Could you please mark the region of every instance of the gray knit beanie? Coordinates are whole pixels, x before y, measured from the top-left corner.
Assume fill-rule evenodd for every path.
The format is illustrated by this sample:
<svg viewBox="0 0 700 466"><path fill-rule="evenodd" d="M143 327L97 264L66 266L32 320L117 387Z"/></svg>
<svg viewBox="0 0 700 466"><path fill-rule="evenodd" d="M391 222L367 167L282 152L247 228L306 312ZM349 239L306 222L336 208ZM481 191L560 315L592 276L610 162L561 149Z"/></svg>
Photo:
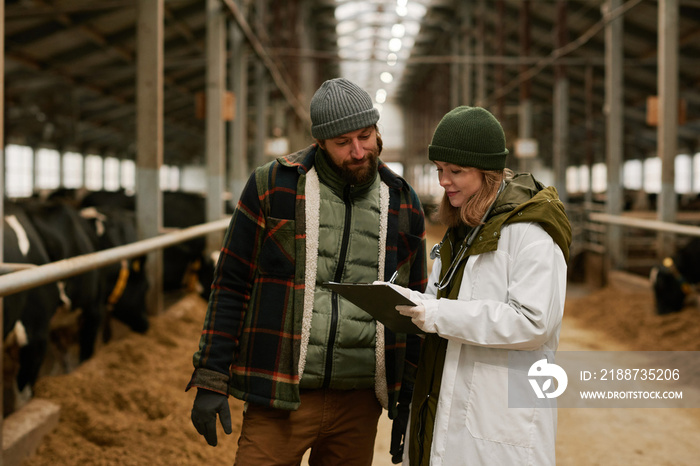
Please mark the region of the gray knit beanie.
<svg viewBox="0 0 700 466"><path fill-rule="evenodd" d="M325 81L312 97L310 105L311 131L313 137L320 140L329 139L376 124L379 119L379 112L373 105L372 100L368 93L358 86L345 78L337 78Z"/></svg>
<svg viewBox="0 0 700 466"><path fill-rule="evenodd" d="M461 166L475 167L484 170L501 170L505 168L506 155L510 152L506 149L505 136L502 126L490 112L480 107L460 106L447 113L442 119L435 130L428 152L430 160L446 162Z"/></svg>

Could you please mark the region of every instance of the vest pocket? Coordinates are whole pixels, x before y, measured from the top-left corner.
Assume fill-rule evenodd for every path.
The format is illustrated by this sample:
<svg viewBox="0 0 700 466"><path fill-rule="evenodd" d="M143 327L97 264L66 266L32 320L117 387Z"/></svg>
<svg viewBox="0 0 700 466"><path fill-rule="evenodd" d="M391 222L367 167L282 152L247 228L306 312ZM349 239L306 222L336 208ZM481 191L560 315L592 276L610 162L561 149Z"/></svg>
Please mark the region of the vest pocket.
<svg viewBox="0 0 700 466"><path fill-rule="evenodd" d="M532 447L532 431L535 413L534 407L522 408L508 408L508 368L476 362L473 371L471 388L467 405L466 425L473 437L484 440L528 448ZM517 388L532 390L530 386Z"/></svg>
<svg viewBox="0 0 700 466"><path fill-rule="evenodd" d="M295 275L295 221L287 219L280 219L268 217L266 223L266 228L264 234L258 263L259 267L260 275L287 277Z"/></svg>

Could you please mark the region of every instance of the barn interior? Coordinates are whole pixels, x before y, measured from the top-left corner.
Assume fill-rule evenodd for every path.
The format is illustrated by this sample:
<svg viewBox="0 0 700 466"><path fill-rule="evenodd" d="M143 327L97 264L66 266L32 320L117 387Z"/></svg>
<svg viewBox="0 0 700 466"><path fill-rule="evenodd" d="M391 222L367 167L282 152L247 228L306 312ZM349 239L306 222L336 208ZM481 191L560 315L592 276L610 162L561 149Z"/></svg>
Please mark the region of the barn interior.
<svg viewBox="0 0 700 466"><path fill-rule="evenodd" d="M533 173L540 181L557 188L574 228L569 281L599 288L617 279L649 292L648 278L653 269L700 234L700 0L286 0L6 0L0 6L2 95L0 181L7 202L46 196L58 190L122 192L133 198L139 241L174 233L172 229L195 226L165 222L164 193L185 192L199 197L197 224L205 224L206 253L218 251L228 218L253 168L312 144L308 106L313 94L324 80L345 76L368 91L381 114L379 125L385 144L381 158L416 188L430 223L442 193L426 154L434 129L444 114L458 105L483 106L503 124L509 149L508 168ZM0 286L2 296L46 279L3 269ZM147 274L160 291L163 280L162 247L138 249L138 254L148 254ZM166 299L159 290L148 296L151 315L162 313Z"/></svg>

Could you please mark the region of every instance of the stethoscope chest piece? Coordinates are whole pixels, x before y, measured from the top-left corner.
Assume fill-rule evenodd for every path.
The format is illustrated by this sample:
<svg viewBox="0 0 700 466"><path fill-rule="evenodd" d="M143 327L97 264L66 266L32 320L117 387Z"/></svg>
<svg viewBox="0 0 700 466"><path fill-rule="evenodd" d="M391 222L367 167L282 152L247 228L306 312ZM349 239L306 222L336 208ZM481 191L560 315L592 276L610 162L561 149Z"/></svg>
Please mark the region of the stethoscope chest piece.
<svg viewBox="0 0 700 466"><path fill-rule="evenodd" d="M438 256L440 253L442 242L440 243L436 243L432 248L430 252L430 256L431 260L435 260Z"/></svg>

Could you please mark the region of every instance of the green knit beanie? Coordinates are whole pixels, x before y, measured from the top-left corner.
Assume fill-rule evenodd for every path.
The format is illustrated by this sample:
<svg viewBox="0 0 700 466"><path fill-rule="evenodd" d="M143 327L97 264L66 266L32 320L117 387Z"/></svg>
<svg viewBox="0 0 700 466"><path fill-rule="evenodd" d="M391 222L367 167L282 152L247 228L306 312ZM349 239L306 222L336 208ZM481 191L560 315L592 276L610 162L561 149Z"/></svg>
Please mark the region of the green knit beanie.
<svg viewBox="0 0 700 466"><path fill-rule="evenodd" d="M490 112L480 107L460 106L447 113L442 119L435 130L429 149L429 159L433 161L440 161L462 166L474 167L484 170L501 170L505 168L506 157L509 152L505 145L505 136L502 126Z"/></svg>
<svg viewBox="0 0 700 466"><path fill-rule="evenodd" d="M312 97L310 105L311 129L312 136L317 139L323 140L332 138L376 124L379 119L379 112L373 105L372 100L367 92L352 82L344 78L338 78L325 81Z"/></svg>

